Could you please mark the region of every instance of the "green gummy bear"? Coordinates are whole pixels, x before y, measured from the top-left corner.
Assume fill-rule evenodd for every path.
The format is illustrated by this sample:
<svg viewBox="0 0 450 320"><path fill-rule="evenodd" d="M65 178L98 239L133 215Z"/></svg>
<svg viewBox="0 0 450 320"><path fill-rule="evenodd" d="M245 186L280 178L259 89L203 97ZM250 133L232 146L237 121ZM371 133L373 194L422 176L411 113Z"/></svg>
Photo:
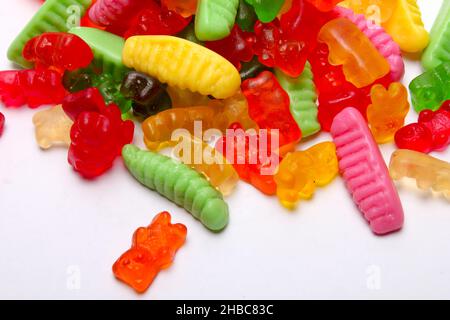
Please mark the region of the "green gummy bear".
<svg viewBox="0 0 450 320"><path fill-rule="evenodd" d="M178 34L176 36L187 40L200 45L204 45L204 43L197 38L195 34L195 24L191 22L185 29Z"/></svg>
<svg viewBox="0 0 450 320"><path fill-rule="evenodd" d="M126 68L122 62L122 52L124 47L125 41L123 38L108 32L94 28L82 27L77 27L70 30L69 32L78 36L84 40L91 48L94 54L94 62L95 67L100 69L102 73L107 73L114 77L117 81L121 81L126 73L130 71L130 69Z"/></svg>
<svg viewBox="0 0 450 320"><path fill-rule="evenodd" d="M450 98L450 62L445 62L435 68L428 71L417 77L410 83L409 88L411 93L412 103L416 111L420 112L427 109L435 111L435 110L439 109L442 103Z"/></svg>
<svg viewBox="0 0 450 320"><path fill-rule="evenodd" d="M239 4L239 0L199 0L195 20L195 33L198 39L202 41L213 41L222 39L226 37L230 34L235 22L236 17Z"/></svg>
<svg viewBox="0 0 450 320"><path fill-rule="evenodd" d="M248 5L245 1L246 0L240 0L239 6L236 19L236 22L243 31L252 32L254 31L254 26L257 20L257 17L255 11L252 6Z"/></svg>
<svg viewBox="0 0 450 320"><path fill-rule="evenodd" d="M280 84L290 97L290 107L291 113L299 126L302 132L303 137L308 137L320 131L321 127L318 121L318 108L316 103L317 99L317 95L310 64L306 63L304 70L298 78L291 78L278 69L275 70L275 74Z"/></svg>
<svg viewBox="0 0 450 320"><path fill-rule="evenodd" d="M106 73L101 73L103 74L93 76L93 81L92 85L98 88L103 97L106 104L114 103L118 106L123 114L128 112L132 107L132 100L124 97L120 91L120 88L122 80L120 79L114 79L110 74Z"/></svg>
<svg viewBox="0 0 450 320"><path fill-rule="evenodd" d="M183 207L195 217L201 221L207 228L213 231L219 231L225 228L228 223L229 217L228 206L224 200L220 192L215 189L202 175L189 167L166 156L153 152L141 150L133 145L126 145L121 152L126 166L132 175L141 183L147 187L157 192L178 205Z"/></svg>
<svg viewBox="0 0 450 320"><path fill-rule="evenodd" d="M22 57L22 52L25 45L32 38L46 32L66 32L73 27L78 26L81 18L91 3L91 0L47 0L15 39L10 46L7 53L8 59L27 69L33 65L27 61Z"/></svg>
<svg viewBox="0 0 450 320"><path fill-rule="evenodd" d="M242 80L242 81L246 80L250 78L254 78L260 73L266 70L272 70L268 67L263 65L259 62L258 57L255 56L251 61L247 62L243 62L242 65L240 72L240 76Z"/></svg>
<svg viewBox="0 0 450 320"><path fill-rule="evenodd" d="M430 70L436 67L442 63L450 61L450 0L445 0L439 12L439 14L433 25L430 35L431 40L429 45L425 51L422 57L422 65L426 70Z"/></svg>
<svg viewBox="0 0 450 320"><path fill-rule="evenodd" d="M249 4L255 9L258 18L261 22L268 23L274 20L277 16L284 4L285 0L244 0Z"/></svg>

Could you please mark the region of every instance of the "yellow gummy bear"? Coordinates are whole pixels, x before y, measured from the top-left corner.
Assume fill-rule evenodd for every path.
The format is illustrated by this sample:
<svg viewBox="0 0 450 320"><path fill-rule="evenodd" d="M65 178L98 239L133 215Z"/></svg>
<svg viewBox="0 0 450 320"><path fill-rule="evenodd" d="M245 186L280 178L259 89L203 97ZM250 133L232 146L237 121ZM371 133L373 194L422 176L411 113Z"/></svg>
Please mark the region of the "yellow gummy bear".
<svg viewBox="0 0 450 320"><path fill-rule="evenodd" d="M416 0L347 0L340 4L352 9L357 13L364 14L369 19L373 20L381 25L400 47L403 51L412 53L419 52L426 48L429 43L429 34L425 28L421 17L421 13Z"/></svg>
<svg viewBox="0 0 450 320"><path fill-rule="evenodd" d="M409 150L398 150L393 153L391 159L389 169L391 177L395 180L399 180L404 177L415 178L418 188L425 190L431 189L436 192L441 192L450 201L450 163L440 160L423 153Z"/></svg>
<svg viewBox="0 0 450 320"><path fill-rule="evenodd" d="M405 119L410 107L408 100L408 93L406 88L400 83L396 82L391 84L387 90L381 84L374 85L371 89L371 96L372 104L369 105L367 112L368 121L373 135L377 143L381 144L393 141L395 133L404 125Z"/></svg>
<svg viewBox="0 0 450 320"><path fill-rule="evenodd" d="M193 136L188 132L183 132L181 131L173 138L179 140L172 153L184 163L204 175L214 187L220 191L225 196L231 194L239 181L239 177L233 166L225 159L223 155L214 148L204 142L200 139Z"/></svg>
<svg viewBox="0 0 450 320"><path fill-rule="evenodd" d="M277 184L277 195L281 204L289 209L294 209L297 203L301 199L310 199L314 193L316 186L324 186L330 183L338 174L338 160L336 154L336 148L333 142L324 142L316 145L305 151L299 151L288 154L282 161L279 166L278 172L275 176L275 180Z"/></svg>
<svg viewBox="0 0 450 320"><path fill-rule="evenodd" d="M200 45L181 38L168 36L136 36L127 39L123 51L123 62L126 66L158 78L161 82L166 83L170 86L175 86L181 89L188 89L193 92L198 92L206 96L211 95L218 99L225 99L232 96L239 90L241 82L240 74L234 66L227 60L218 54Z"/></svg>
<svg viewBox="0 0 450 320"><path fill-rule="evenodd" d="M40 148L44 149L48 149L56 145L62 145L69 146L71 142L70 136L70 132L73 122L66 114L60 105L38 112L33 116L33 122L35 126L35 134L36 140Z"/></svg>

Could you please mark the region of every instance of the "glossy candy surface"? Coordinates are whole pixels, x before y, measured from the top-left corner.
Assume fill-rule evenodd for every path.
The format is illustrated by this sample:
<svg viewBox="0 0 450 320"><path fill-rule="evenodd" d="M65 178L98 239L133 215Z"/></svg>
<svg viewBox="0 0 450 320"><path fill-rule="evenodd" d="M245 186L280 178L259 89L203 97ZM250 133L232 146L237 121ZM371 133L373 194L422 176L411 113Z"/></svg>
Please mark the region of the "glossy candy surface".
<svg viewBox="0 0 450 320"><path fill-rule="evenodd" d="M2 134L3 134L5 121L5 115L4 117L3 113L0 112L0 138Z"/></svg>
<svg viewBox="0 0 450 320"><path fill-rule="evenodd" d="M264 71L258 77L246 80L242 85L242 90L249 104L249 115L258 125L260 129L265 129L270 130L274 129L279 130L280 146L282 146L298 142L302 136L301 130L291 114L289 109L290 103L289 96L280 85L275 76L270 71Z"/></svg>
<svg viewBox="0 0 450 320"><path fill-rule="evenodd" d="M283 6L285 0L245 0L248 4L252 5L255 10L259 20L262 22L266 23L270 22L275 19Z"/></svg>
<svg viewBox="0 0 450 320"><path fill-rule="evenodd" d="M11 107L19 107L27 104L31 108L35 108L47 104L57 104L61 102L65 95L66 91L62 84L62 80L60 74L54 71L45 69L43 70L35 70L32 69L28 70L0 71L0 98L5 105Z"/></svg>
<svg viewBox="0 0 450 320"><path fill-rule="evenodd" d="M408 150L397 150L392 154L389 168L391 177L395 180L399 180L406 177L415 179L417 187L423 190L432 190L435 192L442 193L450 201L450 163L443 161L419 152Z"/></svg>
<svg viewBox="0 0 450 320"><path fill-rule="evenodd" d="M419 112L426 109L437 110L444 101L450 99L450 61L441 64L437 67L428 71L417 77L410 83L409 87L411 94L412 103L416 111Z"/></svg>
<svg viewBox="0 0 450 320"><path fill-rule="evenodd" d="M185 17L189 17L195 14L197 9L198 0L161 0L162 4L168 8L170 10L174 11L178 13L182 16Z"/></svg>
<svg viewBox="0 0 450 320"><path fill-rule="evenodd" d="M331 21L324 25L319 34L319 41L326 43L329 48L329 62L333 65L342 65L344 74L347 80L359 88L369 85L389 73L390 69L389 65L385 58L380 54L368 38L361 32L359 28L350 21L344 18L340 18Z"/></svg>
<svg viewBox="0 0 450 320"><path fill-rule="evenodd" d="M91 48L79 37L73 34L61 33L45 33L28 41L23 50L23 57L34 64L35 69L45 69L49 68L62 73L67 70L72 71L81 68L87 67L92 61L94 57Z"/></svg>
<svg viewBox="0 0 450 320"><path fill-rule="evenodd" d="M239 0L199 0L195 20L195 31L197 38L203 41L213 41L223 39L229 35L233 27L236 17L239 4Z"/></svg>
<svg viewBox="0 0 450 320"><path fill-rule="evenodd" d="M395 140L398 147L402 149L408 149L426 153L433 151L444 151L450 143L450 111L448 108L448 102L445 102L438 111L424 110L419 114L419 118L417 123L413 123L398 130L395 136Z"/></svg>
<svg viewBox="0 0 450 320"><path fill-rule="evenodd" d="M63 110L61 104L38 112L33 116L33 123L35 127L35 138L40 148L47 149L58 145L69 146L71 142L70 136L70 132L73 122Z"/></svg>
<svg viewBox="0 0 450 320"><path fill-rule="evenodd" d="M335 145L331 142L324 142L316 145L305 151L297 151L289 154L282 160L275 176L275 180L277 184L277 195L282 205L289 209L294 209L297 203L301 199L310 199L314 193L316 186L324 186L330 183L339 173L338 164Z"/></svg>
<svg viewBox="0 0 450 320"><path fill-rule="evenodd" d="M210 230L217 231L223 230L228 223L229 216L228 206L223 200L222 195L199 173L185 165L163 155L147 151L144 151L132 145L126 145L121 152L126 166L132 175L141 183L150 189L155 191L170 200L183 207Z"/></svg>
<svg viewBox="0 0 450 320"><path fill-rule="evenodd" d="M301 130L303 137L308 137L320 131L321 127L318 121L318 108L316 103L317 95L312 72L309 63L307 63L303 72L298 78L292 78L286 75L278 69L275 70L275 74L280 84L290 97L290 109L291 113Z"/></svg>
<svg viewBox="0 0 450 320"><path fill-rule="evenodd" d="M182 247L185 242L187 234L187 228L181 224L171 224L171 215L167 212L162 212L156 216L148 227L141 227L136 230L134 234L131 249L124 253L114 264L112 268L113 272L116 277L130 286L138 292L142 293L146 291L156 277L160 270L168 268L174 260L176 252Z"/></svg>
<svg viewBox="0 0 450 320"><path fill-rule="evenodd" d="M127 39L123 53L123 61L126 66L155 77L160 81L171 86L176 86L181 89L188 89L194 92L198 92L204 95L211 95L219 99L223 99L233 96L238 90L241 82L239 74L235 67L223 57L208 49L186 40L174 37L166 36L138 36ZM179 63L172 63L176 61Z"/></svg>
<svg viewBox="0 0 450 320"><path fill-rule="evenodd" d="M406 88L400 83L395 82L391 84L387 90L381 85L374 85L371 90L371 99L372 103L368 106L367 112L368 122L372 133L377 143L386 143L392 141L396 132L404 125L406 114L407 116L409 110L408 93Z"/></svg>
<svg viewBox="0 0 450 320"><path fill-rule="evenodd" d="M347 108L337 115L331 128L331 134L336 145L340 171L350 193L366 219L370 224L372 231L377 234L386 234L398 230L403 226L404 216L402 206L398 194L392 181L389 176L388 170L381 154L364 119L358 111L353 108Z"/></svg>
<svg viewBox="0 0 450 320"><path fill-rule="evenodd" d="M422 56L422 65L426 70L430 70L445 62L450 62L450 1L444 0L441 8L440 8L438 16L435 21L432 28L430 36L431 40L429 45Z"/></svg>

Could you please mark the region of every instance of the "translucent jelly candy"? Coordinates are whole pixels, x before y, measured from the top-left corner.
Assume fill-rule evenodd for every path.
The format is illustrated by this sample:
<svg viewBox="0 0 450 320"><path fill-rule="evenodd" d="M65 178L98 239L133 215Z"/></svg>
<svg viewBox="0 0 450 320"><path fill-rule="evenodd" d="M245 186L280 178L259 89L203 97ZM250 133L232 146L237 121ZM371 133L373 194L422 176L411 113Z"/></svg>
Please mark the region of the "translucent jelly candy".
<svg viewBox="0 0 450 320"><path fill-rule="evenodd" d="M256 20L257 22L257 17L255 12L253 8L244 1L246 0L240 0L237 14L236 19L236 24L244 31L250 32L254 31L254 27Z"/></svg>
<svg viewBox="0 0 450 320"><path fill-rule="evenodd" d="M249 4L253 6L255 10L259 20L265 23L270 22L275 19L283 6L285 0L244 0Z"/></svg>
<svg viewBox="0 0 450 320"><path fill-rule="evenodd" d="M321 128L317 118L318 110L316 102L317 98L316 90L310 65L307 63L303 72L299 78L290 78L278 69L275 70L276 77L283 88L288 94L290 99L290 109L291 113L301 130L303 137L307 137L319 132Z"/></svg>
<svg viewBox="0 0 450 320"><path fill-rule="evenodd" d="M307 199L311 198L315 190L316 186L324 186L331 182L338 174L338 162L336 154L336 149L334 144L330 142L325 142L316 145L305 151L299 151L288 154L281 162L276 175L275 179L277 186L277 195L282 205L289 209L294 209L299 199Z"/></svg>
<svg viewBox="0 0 450 320"><path fill-rule="evenodd" d="M66 114L60 105L38 112L33 116L33 123L35 127L35 134L36 140L40 148L44 149L48 149L56 145L70 146L71 141L70 136L70 132L73 122Z"/></svg>
<svg viewBox="0 0 450 320"><path fill-rule="evenodd" d="M13 71L0 71L0 97L6 106L13 107L18 107L26 104L31 108L35 108L47 104L57 104L61 102L65 95L66 91L62 84L60 73L50 70L15 70Z"/></svg>
<svg viewBox="0 0 450 320"><path fill-rule="evenodd" d="M225 228L229 219L228 206L224 201L221 193L212 186L203 175L183 164L163 155L151 152L141 150L133 145L126 145L121 152L126 166L132 175L141 183L150 189L155 191L178 205L183 207L204 225L209 229L213 231L219 231Z"/></svg>
<svg viewBox="0 0 450 320"><path fill-rule="evenodd" d="M211 95L219 99L224 99L232 96L238 91L241 81L239 73L233 65L224 58L212 51L199 45L189 41L175 37L165 36L137 36L128 39L125 44L123 55L123 61L125 65L136 70L158 78L158 80L171 86L175 86L205 95ZM180 62L175 64L174 61Z"/></svg>
<svg viewBox="0 0 450 320"><path fill-rule="evenodd" d="M355 202L370 224L372 231L377 234L384 234L398 230L403 226L404 216L401 203L394 185L389 176L388 170L381 154L364 119L358 111L353 108L347 108L336 116L331 127L331 133L337 149L340 171Z"/></svg>
<svg viewBox="0 0 450 320"><path fill-rule="evenodd" d="M29 40L25 45L23 52L23 56L26 60L35 64L35 69L44 69L48 68L62 73L67 70L72 71L81 68L87 67L92 61L94 57L91 48L79 37L75 35L66 33L45 33Z"/></svg>
<svg viewBox="0 0 450 320"><path fill-rule="evenodd" d="M371 90L371 94L372 104L368 107L367 112L368 122L373 135L377 143L386 143L392 141L396 132L403 127L405 118L409 110L408 93L406 88L400 83L392 83L387 91L382 85L374 85Z"/></svg>
<svg viewBox="0 0 450 320"><path fill-rule="evenodd" d="M249 108L249 115L258 125L260 129L279 129L280 146L288 145L300 141L302 135L301 131L290 112L290 101L288 95L280 85L274 75L268 71L264 71L258 77L244 81L242 85L242 90L248 102Z"/></svg>
<svg viewBox="0 0 450 320"><path fill-rule="evenodd" d="M235 25L232 30L229 36L221 40L210 42L205 43L206 47L226 58L229 61L239 70L241 69L241 62L247 62L251 61L254 55L252 46L252 42L254 42L254 39L242 31L238 25Z"/></svg>
<svg viewBox="0 0 450 320"><path fill-rule="evenodd" d="M173 108L181 108L199 106L208 105L211 99L207 96L202 95L196 92L193 92L189 90L184 90L174 87L168 86L167 91L171 99Z"/></svg>
<svg viewBox="0 0 450 320"><path fill-rule="evenodd" d="M444 101L450 99L450 61L441 64L437 67L428 71L417 77L410 83L409 87L411 94L412 103L416 111L419 112L426 109L437 110Z"/></svg>
<svg viewBox="0 0 450 320"><path fill-rule="evenodd" d="M185 18L173 11L169 10L164 6L160 6L151 0L147 5L135 18L124 35L127 38L137 35L175 35L187 27L191 20L191 18Z"/></svg>
<svg viewBox="0 0 450 320"><path fill-rule="evenodd" d="M405 177L407 177L415 179L418 188L425 190L431 189L435 192L442 193L450 201L450 163L440 160L419 152L407 150L397 150L392 154L389 168L391 177L395 180L399 180Z"/></svg>
<svg viewBox="0 0 450 320"><path fill-rule="evenodd" d="M85 15L83 14L91 4L91 0L46 0L37 13L33 17L16 38L10 46L8 50L8 59L24 67L30 67L33 65L24 59L22 55L23 49L26 43L32 38L40 35L44 32L67 32L72 26L76 26L78 17Z"/></svg>
<svg viewBox="0 0 450 320"><path fill-rule="evenodd" d="M239 180L239 176L231 164L227 162L223 155L207 144L202 141L202 140L192 136L187 132L176 136L178 139L178 143L172 153L184 163L204 175L213 186L225 196L231 194Z"/></svg>
<svg viewBox="0 0 450 320"><path fill-rule="evenodd" d="M423 24L419 7L416 0L345 0L344 4L354 10L356 13L363 14L369 19L373 20L380 25L391 35L395 42L399 44L402 50L408 52L420 52L428 45L429 39L428 33L425 29Z"/></svg>
<svg viewBox="0 0 450 320"><path fill-rule="evenodd" d="M76 120L80 113L85 111L100 112L106 107L105 103L101 94L97 88L88 88L88 89L71 94L66 96L63 101L62 107L65 113L74 121Z"/></svg>
<svg viewBox="0 0 450 320"><path fill-rule="evenodd" d="M70 107L72 115L85 108L90 111L83 111L77 115L71 130L71 143L68 156L68 161L79 174L88 179L94 178L101 175L111 168L115 159L121 152L122 147L126 144L132 142L134 131L134 124L130 121L122 121L120 109L114 104L105 107L100 105L100 109L96 111L92 111L97 107L93 98L86 97L80 94ZM63 107L66 112L67 107L67 102ZM88 102L85 104L80 104L84 102Z"/></svg>
<svg viewBox="0 0 450 320"><path fill-rule="evenodd" d="M390 66L390 74L393 81L397 81L401 80L404 74L405 68L400 48L399 46L383 28L377 25L372 21L367 19L361 14L355 14L352 10L341 7L336 7L335 12L337 12L340 17L343 17L351 21L365 34L378 50L387 60Z"/></svg>
<svg viewBox="0 0 450 320"><path fill-rule="evenodd" d="M171 102L165 90L166 86L160 83L157 79L138 72L133 71L127 74L121 85L121 92L125 98L132 99L134 103L133 108L135 115L145 118L154 115L171 107Z"/></svg>
<svg viewBox="0 0 450 320"><path fill-rule="evenodd" d="M232 125L225 135L220 138L216 144L216 149L225 156L228 161L232 164L242 180L252 185L266 195L275 195L277 186L274 179L274 175L281 160L277 150L273 148L270 134L263 137L258 135L256 131L250 132L244 132L241 125L237 123Z"/></svg>
<svg viewBox="0 0 450 320"><path fill-rule="evenodd" d="M319 41L326 43L330 50L329 60L332 65L342 65L345 76L347 80L359 88L367 86L388 74L390 70L389 64L386 60L376 49L369 39L360 31L358 27L348 20L343 18L339 18L331 21L324 25L319 34Z"/></svg>
<svg viewBox="0 0 450 320"><path fill-rule="evenodd" d="M117 260L113 266L113 272L116 277L130 286L138 292L142 293L146 291L156 277L160 270L168 268L174 260L176 252L182 247L186 240L187 230L185 226L181 224L171 224L171 215L167 212L162 212L156 216L148 227L142 227L137 229L133 236L132 247Z"/></svg>
<svg viewBox="0 0 450 320"><path fill-rule="evenodd" d="M185 17L189 17L195 14L196 13L198 0L161 0L162 4L168 8L170 10L174 11L178 13L182 16Z"/></svg>
<svg viewBox="0 0 450 320"><path fill-rule="evenodd" d="M197 10L195 21L195 31L197 38L203 41L213 41L222 39L228 36L233 28L239 4L239 0L199 0Z"/></svg>
<svg viewBox="0 0 450 320"><path fill-rule="evenodd" d="M395 140L398 147L402 149L408 149L426 153L433 151L440 151L445 150L450 143L450 110L448 110L445 102L440 109L436 111L426 110L422 111L419 116L418 123L414 123L404 127L397 131L395 135Z"/></svg>
<svg viewBox="0 0 450 320"><path fill-rule="evenodd" d="M430 70L436 67L442 63L450 61L450 49L448 44L450 43L450 1L446 0L447 1L443 1L442 7L440 9L439 14L433 25L430 36L431 40L429 45L426 49L422 57L422 64L426 70Z"/></svg>
<svg viewBox="0 0 450 320"><path fill-rule="evenodd" d="M335 8L338 3L342 1L340 0L305 0L307 1L314 5L315 7L321 11L330 11Z"/></svg>

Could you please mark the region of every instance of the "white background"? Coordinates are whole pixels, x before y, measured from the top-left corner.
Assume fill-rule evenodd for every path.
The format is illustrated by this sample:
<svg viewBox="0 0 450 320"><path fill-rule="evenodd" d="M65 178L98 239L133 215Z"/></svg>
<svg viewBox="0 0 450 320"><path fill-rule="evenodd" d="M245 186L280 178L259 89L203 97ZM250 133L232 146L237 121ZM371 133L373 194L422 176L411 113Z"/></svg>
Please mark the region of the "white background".
<svg viewBox="0 0 450 320"><path fill-rule="evenodd" d="M0 107L7 120L4 134L0 140L0 298L56 298L67 299L92 298L158 299L345 298L450 298L450 207L447 201L403 184L398 185L406 216L405 228L400 232L382 237L374 236L348 195L340 177L326 188L318 189L312 201L303 201L295 212L288 212L278 204L277 199L264 196L245 183L240 183L235 193L228 198L231 219L228 228L220 234L211 233L185 211L143 187L130 176L119 159L111 171L94 182L83 181L66 162L67 151L63 149L40 150L34 141L34 128L31 120L35 111L25 107L13 110ZM188 228L187 244L178 252L173 267L160 273L148 291L141 296L114 278L111 268L115 260L129 248L134 230L150 223L155 214L164 210L170 211L175 222L184 223ZM38 0L14 0L0 10L0 69L12 68L5 57L8 45L37 9L39 4ZM419 1L427 29L431 27L442 0ZM404 85L421 72L420 64L412 57L408 57ZM300 144L303 149L322 140L330 140L329 134L323 134L313 140ZM394 148L392 144L381 147L387 162ZM450 162L450 150L435 156ZM142 146L140 128L134 141ZM417 116L412 110L407 121L415 121Z"/></svg>

